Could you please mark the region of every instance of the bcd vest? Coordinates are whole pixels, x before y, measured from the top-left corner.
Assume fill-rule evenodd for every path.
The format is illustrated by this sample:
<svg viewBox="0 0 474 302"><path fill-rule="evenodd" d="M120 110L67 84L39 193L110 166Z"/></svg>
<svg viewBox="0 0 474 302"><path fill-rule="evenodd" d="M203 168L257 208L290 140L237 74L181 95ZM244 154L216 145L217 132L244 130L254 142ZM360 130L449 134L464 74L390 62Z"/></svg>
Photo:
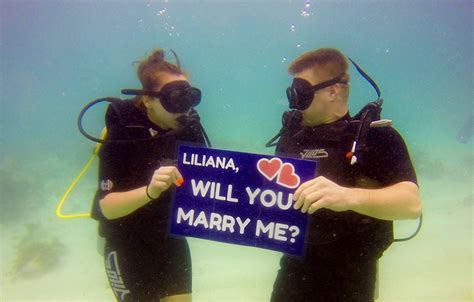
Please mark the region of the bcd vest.
<svg viewBox="0 0 474 302"><path fill-rule="evenodd" d="M364 160L369 160L367 153L356 165L352 165L346 155L351 148L357 128L357 121L354 121L347 115L341 119L331 124L323 125L311 128L299 126L287 116L281 133L281 137L276 149L278 155L317 161L317 167L316 176L323 176L343 187L360 187L375 188L383 185L373 183L364 174ZM351 211L337 212L326 209L321 209L310 216L309 234L307 238L307 244L314 245L325 245L336 243L346 242L351 246L357 245L368 253L378 257L393 241L393 226L391 221L386 221L363 215ZM371 150L366 150L368 154Z"/></svg>

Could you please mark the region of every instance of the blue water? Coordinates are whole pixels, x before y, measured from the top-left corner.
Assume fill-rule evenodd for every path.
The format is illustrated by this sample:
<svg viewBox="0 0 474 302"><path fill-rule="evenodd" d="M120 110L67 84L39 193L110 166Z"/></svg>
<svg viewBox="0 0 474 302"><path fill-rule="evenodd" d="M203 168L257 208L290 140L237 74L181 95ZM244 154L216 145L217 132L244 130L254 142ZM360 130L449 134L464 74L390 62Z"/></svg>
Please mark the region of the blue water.
<svg viewBox="0 0 474 302"><path fill-rule="evenodd" d="M292 80L286 72L289 62L305 51L325 46L336 47L359 63L379 83L384 101L383 117L393 119L395 128L405 137L419 174L424 208L434 219L427 223L425 237L420 236L416 242L394 248L401 253L389 260L387 267L399 267L415 258L424 259L433 246L459 246L417 266L415 272L410 272L410 266L394 275L404 280L422 273L423 280L413 279L402 284L419 284L398 291L391 285L381 285L380 301L462 301L472 299L472 211L473 157L472 140L465 145L456 141L457 132L473 112L473 1L314 1L279 0L255 1L91 1L22 1L4 0L0 2L1 36L1 78L0 95L2 103L0 126L2 189L2 207L7 207L13 217L1 222L6 233L12 226L11 221L18 220L17 230L34 219L51 227L64 228L64 222L51 218L56 202L90 155L93 144L79 134L76 124L77 114L86 103L96 98L107 96L120 97L120 89L139 87L132 62L143 58L155 48L175 49L184 67L191 75L191 82L202 90L203 98L198 110L214 146L219 148L258 153L272 153L263 144L279 130L281 113L287 108L285 89ZM354 114L366 103L377 98L369 84L352 68L350 110ZM34 300L38 295L18 290L24 286L21 279L1 283L0 298L5 301ZM233 293L234 301L251 301L238 286L242 279L215 269L213 278L227 280L218 292ZM88 211L95 180L93 170L77 189L75 210ZM205 276L197 276L197 301L225 301L208 283ZM103 126L104 106L97 106L85 119L86 129L98 134ZM100 296L77 282L74 296L90 302ZM270 275L263 288L255 290L254 301L265 301L274 276ZM2 258L2 274L6 274L15 255L5 249ZM88 245L76 246L73 241L68 249L84 254L91 251ZM94 227L87 224L81 236L94 238ZM46 291L40 295L44 301L53 296L59 301L66 298ZM198 267L203 263L220 266L210 258L196 259ZM217 246L235 257L239 257L234 248ZM78 278L72 269L67 275L71 283ZM400 279L388 277L383 282L394 284ZM448 267L438 265L447 261L460 261ZM34 215L29 208L32 203L41 214ZM16 238L8 238L9 245L14 246ZM208 255L205 245L195 244ZM245 257L262 252L246 251ZM449 283L446 276L453 276L457 281ZM248 284L260 284L256 280L247 280ZM258 277L267 271L263 266L259 272ZM76 228L81 230L81 222L74 222ZM55 275L53 270L41 278ZM98 267L97 278L103 277ZM305 8L309 16L301 15Z"/></svg>

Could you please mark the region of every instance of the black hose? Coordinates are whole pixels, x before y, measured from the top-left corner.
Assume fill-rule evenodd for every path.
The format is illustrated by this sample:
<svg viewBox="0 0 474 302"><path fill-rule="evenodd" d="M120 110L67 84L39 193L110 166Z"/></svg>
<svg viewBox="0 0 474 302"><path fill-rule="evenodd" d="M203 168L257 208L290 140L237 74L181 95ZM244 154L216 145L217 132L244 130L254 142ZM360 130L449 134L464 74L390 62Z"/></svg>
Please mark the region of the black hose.
<svg viewBox="0 0 474 302"><path fill-rule="evenodd" d="M415 237L419 232L421 228L423 219L423 215L421 214L419 218L419 222L417 228L413 234L409 236L404 238L394 239L394 242L402 242L407 241Z"/></svg>

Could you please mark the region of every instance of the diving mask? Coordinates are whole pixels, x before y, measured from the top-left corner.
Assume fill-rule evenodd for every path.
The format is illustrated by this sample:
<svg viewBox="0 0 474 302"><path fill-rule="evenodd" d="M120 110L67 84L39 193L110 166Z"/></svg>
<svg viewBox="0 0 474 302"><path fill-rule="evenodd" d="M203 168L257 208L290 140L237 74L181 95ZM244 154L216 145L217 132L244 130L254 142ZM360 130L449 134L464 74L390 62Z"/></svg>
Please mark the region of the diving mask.
<svg viewBox="0 0 474 302"><path fill-rule="evenodd" d="M141 95L159 98L160 101L165 110L171 113L183 113L189 111L193 107L199 105L201 98L201 91L197 88L193 87L186 81L179 80L171 82L163 86L160 91L129 89L123 89L121 93L128 95Z"/></svg>
<svg viewBox="0 0 474 302"><path fill-rule="evenodd" d="M314 93L320 90L335 84L339 83L347 85L348 81L344 80L342 75L339 76L334 78L323 82L313 86L307 80L300 78L294 78L291 86L287 88L286 92L289 103L289 109L306 110L310 105L314 97Z"/></svg>

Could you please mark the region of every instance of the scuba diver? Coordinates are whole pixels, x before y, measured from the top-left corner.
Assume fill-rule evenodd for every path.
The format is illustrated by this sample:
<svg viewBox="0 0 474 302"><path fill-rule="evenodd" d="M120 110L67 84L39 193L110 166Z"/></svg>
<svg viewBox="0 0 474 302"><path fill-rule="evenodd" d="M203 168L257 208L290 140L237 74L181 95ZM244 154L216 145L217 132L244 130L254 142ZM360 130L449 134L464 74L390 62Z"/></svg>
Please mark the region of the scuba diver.
<svg viewBox="0 0 474 302"><path fill-rule="evenodd" d="M286 90L291 111L284 112L283 126L278 135L266 145L275 147L278 155L317 161L317 177L298 186L294 194L294 208L309 215L309 222L305 256L300 258L288 255L282 255L271 298L271 302L294 301L374 301L377 265L378 260L393 241L393 220L417 218L422 214L416 175L404 140L396 130L390 127L391 121L380 119L381 106L380 91L375 83L357 64L350 59L359 72L374 86L379 97L376 101L369 103L354 117L350 117L348 107L349 87L348 60L340 51L330 48L321 48L303 54L291 63L288 70L293 77L292 85Z"/></svg>
<svg viewBox="0 0 474 302"><path fill-rule="evenodd" d="M176 65L165 60L163 49L156 49L150 56L138 63L137 74L143 89L123 89L122 94L134 95L133 99L125 101L113 98L98 99L84 108L79 117L79 127L82 133L92 140L103 144L99 152L99 187L94 200L91 217L99 221L99 234L105 238L105 269L112 289L118 301L191 301L192 283L192 272L190 251L185 237L169 237L167 231L173 187L181 185L184 181L176 165L178 143L210 145L197 113L193 108L200 103L201 93L199 89L192 87L175 54ZM110 102L105 117L107 134L103 139L94 138L85 132L80 122L85 111L97 103L103 101Z"/></svg>

